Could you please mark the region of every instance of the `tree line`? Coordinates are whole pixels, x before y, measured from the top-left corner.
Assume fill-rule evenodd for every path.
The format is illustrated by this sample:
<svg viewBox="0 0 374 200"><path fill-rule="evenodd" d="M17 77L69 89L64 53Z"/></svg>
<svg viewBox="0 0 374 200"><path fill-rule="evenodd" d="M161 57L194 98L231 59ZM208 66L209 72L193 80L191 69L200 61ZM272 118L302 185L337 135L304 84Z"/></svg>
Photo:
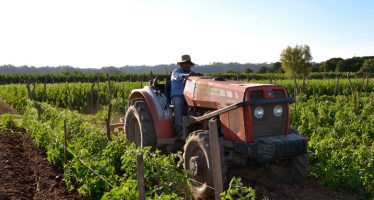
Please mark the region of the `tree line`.
<svg viewBox="0 0 374 200"><path fill-rule="evenodd" d="M340 58L332 58L325 61L319 63L311 62L310 63L309 71L312 72L356 72L360 74L374 74L374 56L365 56L363 57L354 57L346 59ZM282 62L276 62L272 63L270 67L260 67L257 72L260 73L285 73L285 71L282 67Z"/></svg>
<svg viewBox="0 0 374 200"><path fill-rule="evenodd" d="M206 74L217 73L234 73L238 72L243 73L285 73L290 77L304 77L311 72L354 72L366 76L372 76L374 73L374 56L354 57L346 59L340 58L332 58L319 63L312 62L313 57L312 56L310 47L307 45L297 45L294 47L288 47L282 51L279 62L271 63L247 63L243 64L235 62L226 63L216 62L206 65L196 65L194 68L195 71ZM7 74L84 74L128 74L125 76L132 77L129 74L148 74L152 72L156 74L168 74L178 67L176 64L161 64L163 65L146 66L148 65L115 67L112 66L99 68L80 68L69 66L47 67L22 66L4 65L0 66L0 74L6 75Z"/></svg>
<svg viewBox="0 0 374 200"><path fill-rule="evenodd" d="M4 65L0 66L0 74L45 74L68 73L97 74L124 74L122 73L131 74L147 74L151 72L158 74L163 73L169 73L178 67L176 64L161 64L163 65L146 66L148 65L133 66L113 67L113 66L98 68L81 68L69 66L60 66L54 67L46 66L42 67L28 66L26 65L24 66ZM245 63L243 64L235 62L225 63L218 62L214 62L206 65L197 65L193 69L201 73L235 72L255 72L261 67L270 67L272 64L264 63Z"/></svg>
<svg viewBox="0 0 374 200"><path fill-rule="evenodd" d="M107 74L93 74L71 73L59 73L57 74L12 74L8 75L0 74L0 85L13 84L20 83L24 84L28 82L33 83L80 83L84 83L103 82L107 81ZM226 72L224 73L204 73L206 76L223 77L230 80L243 80L247 81L258 80L279 80L290 79L285 73L255 73L247 72L243 73L235 72ZM159 74L147 73L149 74L127 74L124 73L120 74L110 74L110 80L116 82L147 82L158 75L166 75L165 73ZM342 77L348 74L344 72L312 72L308 75L308 79L334 79L337 77ZM351 78L358 78L363 77L362 75L354 72L349 74ZM370 78L374 76L368 76Z"/></svg>

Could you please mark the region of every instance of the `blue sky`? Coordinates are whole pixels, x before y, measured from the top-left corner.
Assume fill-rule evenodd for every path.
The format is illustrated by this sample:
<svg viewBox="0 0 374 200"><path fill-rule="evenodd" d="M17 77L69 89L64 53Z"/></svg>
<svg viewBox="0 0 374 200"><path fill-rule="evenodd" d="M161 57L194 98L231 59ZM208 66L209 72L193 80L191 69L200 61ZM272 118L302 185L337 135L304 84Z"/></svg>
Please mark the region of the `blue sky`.
<svg viewBox="0 0 374 200"><path fill-rule="evenodd" d="M182 54L190 54L194 62L201 64L208 64L214 62L233 62L248 63L277 62L283 49L300 44L308 44L311 48L314 61L319 62L334 57L350 58L348 57L374 55L374 1L323 0L305 1L287 0L283 1L217 0L191 0L187 1L157 0L150 1L120 0L97 1L93 0L68 0L62 1L36 0L30 1L24 0L0 1L0 64L47 66L71 65L78 67L89 67L168 64L177 62Z"/></svg>

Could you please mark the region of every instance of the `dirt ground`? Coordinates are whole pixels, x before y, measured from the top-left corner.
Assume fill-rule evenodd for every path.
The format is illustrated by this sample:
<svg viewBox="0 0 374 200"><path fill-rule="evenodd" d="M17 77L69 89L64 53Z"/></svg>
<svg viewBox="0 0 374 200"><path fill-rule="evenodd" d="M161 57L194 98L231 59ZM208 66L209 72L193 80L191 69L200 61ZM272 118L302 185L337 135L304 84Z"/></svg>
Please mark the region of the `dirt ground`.
<svg viewBox="0 0 374 200"><path fill-rule="evenodd" d="M250 186L256 190L257 199L262 199L267 198L271 200L358 200L359 198L351 195L333 191L329 190L316 180L307 180L301 185L286 185L278 184L272 181L266 177L264 170L256 168L250 169L237 169L229 173L230 177L234 176L242 178L242 182L246 185Z"/></svg>
<svg viewBox="0 0 374 200"><path fill-rule="evenodd" d="M8 113L15 114L19 114L19 112L15 109L4 102L4 100L0 98L0 114Z"/></svg>
<svg viewBox="0 0 374 200"><path fill-rule="evenodd" d="M64 183L62 170L51 166L46 159L45 151L33 147L32 140L31 138L21 131L11 131L0 128L0 200L13 199L21 200L24 199L38 199L42 200L49 199L81 199L76 192L69 192L66 188Z"/></svg>

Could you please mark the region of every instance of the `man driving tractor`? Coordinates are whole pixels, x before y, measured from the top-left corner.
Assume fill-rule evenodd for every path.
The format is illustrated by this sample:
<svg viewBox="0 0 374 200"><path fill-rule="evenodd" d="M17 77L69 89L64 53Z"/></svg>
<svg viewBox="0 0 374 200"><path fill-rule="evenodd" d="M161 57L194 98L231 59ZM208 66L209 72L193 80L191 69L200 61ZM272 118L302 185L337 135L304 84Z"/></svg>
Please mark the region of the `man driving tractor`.
<svg viewBox="0 0 374 200"><path fill-rule="evenodd" d="M172 72L171 79L171 95L170 93L172 103L174 107L175 116L174 117L174 128L176 132L180 137L180 133L182 129L182 120L183 110L185 109L186 105L186 101L183 92L185 84L184 81L186 77L197 74L190 69L195 65L191 60L191 57L188 55L182 55L181 60L181 61L177 63L180 66Z"/></svg>

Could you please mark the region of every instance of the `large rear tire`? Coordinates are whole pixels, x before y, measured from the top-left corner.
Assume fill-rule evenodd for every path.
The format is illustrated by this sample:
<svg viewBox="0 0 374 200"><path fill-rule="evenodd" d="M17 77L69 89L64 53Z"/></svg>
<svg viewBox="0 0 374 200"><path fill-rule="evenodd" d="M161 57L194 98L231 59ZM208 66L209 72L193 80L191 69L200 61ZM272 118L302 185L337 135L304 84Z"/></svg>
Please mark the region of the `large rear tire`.
<svg viewBox="0 0 374 200"><path fill-rule="evenodd" d="M192 192L196 199L206 199L214 196L214 190L211 188L214 188L213 175L213 171L211 159L209 137L208 131L204 130L197 130L190 134L185 143L183 156L184 162L184 169L188 170L192 172L192 180L189 181L189 185ZM223 149L221 149L221 167L223 182L226 182L226 177L227 167L225 164L223 154Z"/></svg>
<svg viewBox="0 0 374 200"><path fill-rule="evenodd" d="M155 148L157 144L157 140L155 132L155 128L153 122L147 103L143 100L139 100L129 107L126 113L125 118L125 122L124 131L129 141L134 142L138 146L144 147L146 146L150 146L153 148Z"/></svg>

